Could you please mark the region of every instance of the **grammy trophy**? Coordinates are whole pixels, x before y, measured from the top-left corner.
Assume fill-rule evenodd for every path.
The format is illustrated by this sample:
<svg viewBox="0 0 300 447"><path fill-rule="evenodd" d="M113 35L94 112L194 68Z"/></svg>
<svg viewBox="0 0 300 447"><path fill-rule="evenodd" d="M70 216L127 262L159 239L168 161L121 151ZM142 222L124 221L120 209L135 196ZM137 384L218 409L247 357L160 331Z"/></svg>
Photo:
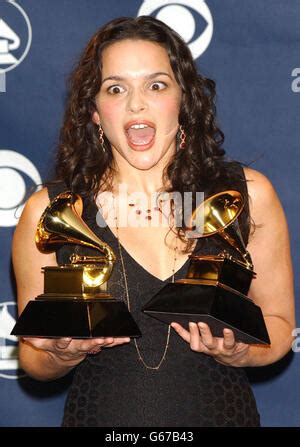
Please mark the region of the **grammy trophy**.
<svg viewBox="0 0 300 447"><path fill-rule="evenodd" d="M97 337L137 337L141 335L140 331L124 302L111 296L107 289L107 283L111 275L115 260L115 255L110 246L97 237L85 223L81 217L83 206L81 196L65 191L54 198L41 216L36 231L36 244L39 250L44 253L53 252L65 244L74 244L94 248L101 252L103 256L81 256L77 254L72 254L69 264L44 267L44 293L29 301L13 329L12 334L17 336L90 338Z"/></svg>
<svg viewBox="0 0 300 447"><path fill-rule="evenodd" d="M196 237L210 237L214 235L223 239L234 249L240 259L230 254L225 250L214 255L191 256L188 271L186 277L166 285L142 308L145 313L166 323L176 322L188 328L188 322L204 322L208 324L213 335L217 337L223 337L223 329L228 328L232 330L237 341L252 344L269 344L270 341L261 309L247 296L252 280L256 277L250 256L245 247L240 231L237 220L244 206L243 196L237 191L229 190L211 196L201 203L192 216L196 229L202 216L203 230L196 235Z"/></svg>

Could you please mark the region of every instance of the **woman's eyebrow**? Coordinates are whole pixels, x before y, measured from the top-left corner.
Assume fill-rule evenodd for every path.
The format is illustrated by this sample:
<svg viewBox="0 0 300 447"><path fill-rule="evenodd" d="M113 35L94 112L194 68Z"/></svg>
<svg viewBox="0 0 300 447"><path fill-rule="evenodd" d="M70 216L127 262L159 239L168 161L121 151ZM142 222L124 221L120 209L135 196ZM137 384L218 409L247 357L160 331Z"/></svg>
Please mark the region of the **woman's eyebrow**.
<svg viewBox="0 0 300 447"><path fill-rule="evenodd" d="M144 76L145 79L150 80L158 76L165 75L163 76L167 76L171 79L173 78L166 72L156 72ZM111 75L113 76L109 76L104 79L103 78L102 84L107 81L111 80L118 81L122 81L126 80L126 78L121 76L115 75Z"/></svg>

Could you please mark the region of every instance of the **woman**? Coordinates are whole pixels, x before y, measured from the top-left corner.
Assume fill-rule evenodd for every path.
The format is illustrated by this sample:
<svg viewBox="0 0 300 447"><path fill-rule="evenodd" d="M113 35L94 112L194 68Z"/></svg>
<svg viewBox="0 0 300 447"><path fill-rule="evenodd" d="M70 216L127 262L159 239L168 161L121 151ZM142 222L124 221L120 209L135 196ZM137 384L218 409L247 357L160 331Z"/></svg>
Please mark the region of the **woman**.
<svg viewBox="0 0 300 447"><path fill-rule="evenodd" d="M85 199L84 218L93 231L113 248L118 258L109 282L110 292L126 301L143 334L140 340L131 342L129 338L103 338L87 340L26 338L20 341L20 362L27 373L38 380L50 380L62 377L77 366L67 401L63 426L258 426L259 419L253 395L242 367L267 365L283 357L291 347L294 318L292 274L287 227L284 214L274 189L266 177L255 171L225 160L223 147L223 135L216 125L214 103L214 82L198 74L188 48L178 35L163 23L150 17L115 19L97 32L90 41L71 77L70 94L61 136L57 160L57 177L61 182L43 189L28 200L15 234L13 245L13 259L18 289L19 311L23 310L29 299L43 292L42 266L67 262L75 247L65 246L55 254L41 254L34 244L36 226L42 212L56 194L67 189L77 192ZM140 308L169 281L184 277L190 253L217 253L228 248L226 243L213 236L199 243L185 239L185 227L174 229L174 214L171 209L168 228L164 225L143 225L161 211L158 206L149 206L151 196L158 192L189 192L204 191L206 196L229 188L239 190L248 200L238 221L258 277L252 283L249 294L262 309L271 341L270 347L244 344L236 341L231 330L225 328L223 338L213 337L209 327L202 323L190 323L189 330L174 322L171 328L143 314ZM141 192L147 197L147 203L125 203L121 196L120 184L130 193ZM119 222L124 208L138 215L140 224L123 226ZM95 223L99 208L106 222L116 222L108 227L101 228ZM104 200L104 192L111 192L114 198L113 207Z"/></svg>

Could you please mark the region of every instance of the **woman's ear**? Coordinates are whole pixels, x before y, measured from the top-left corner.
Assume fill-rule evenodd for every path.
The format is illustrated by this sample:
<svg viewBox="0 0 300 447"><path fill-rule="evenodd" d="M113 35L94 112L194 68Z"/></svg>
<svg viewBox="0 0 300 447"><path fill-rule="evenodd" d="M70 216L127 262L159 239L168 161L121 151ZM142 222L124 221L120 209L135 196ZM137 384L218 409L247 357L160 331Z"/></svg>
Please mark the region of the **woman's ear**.
<svg viewBox="0 0 300 447"><path fill-rule="evenodd" d="M99 115L97 111L94 111L92 115L92 119L95 124L99 125L100 123L100 119Z"/></svg>

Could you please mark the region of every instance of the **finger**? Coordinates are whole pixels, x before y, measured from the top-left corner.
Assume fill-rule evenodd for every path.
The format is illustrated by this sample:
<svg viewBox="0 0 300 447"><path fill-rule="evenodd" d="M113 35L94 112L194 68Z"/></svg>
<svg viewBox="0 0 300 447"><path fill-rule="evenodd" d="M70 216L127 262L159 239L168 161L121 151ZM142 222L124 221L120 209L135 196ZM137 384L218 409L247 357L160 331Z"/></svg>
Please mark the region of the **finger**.
<svg viewBox="0 0 300 447"><path fill-rule="evenodd" d="M31 346L39 349L40 348L44 345L45 345L45 340L42 338L27 337L23 337L20 339L22 343L28 344L31 345Z"/></svg>
<svg viewBox="0 0 300 447"><path fill-rule="evenodd" d="M55 347L58 349L66 349L70 344L72 340L72 338L61 338L56 340Z"/></svg>
<svg viewBox="0 0 300 447"><path fill-rule="evenodd" d="M54 339L50 339L41 337L22 337L21 339L22 343L24 343L30 345L34 348L38 349L45 350L56 348L56 342Z"/></svg>
<svg viewBox="0 0 300 447"><path fill-rule="evenodd" d="M119 338L115 338L114 342L116 345L121 344L128 343L132 340L128 337L117 337Z"/></svg>
<svg viewBox="0 0 300 447"><path fill-rule="evenodd" d="M179 336L183 338L186 342L190 343L190 332L183 328L180 324L173 322L172 322L170 326L176 331Z"/></svg>
<svg viewBox="0 0 300 447"><path fill-rule="evenodd" d="M76 341L73 346L73 350L76 350L77 352L84 353L95 350L104 346L106 342L105 343L106 338L100 338L96 339L92 338L94 339L87 339L83 340L83 339L76 340ZM114 338L110 338L109 341L111 342Z"/></svg>
<svg viewBox="0 0 300 447"><path fill-rule="evenodd" d="M82 339L80 346L76 350L82 353L91 353L91 354L95 353L94 351L100 352L100 348L111 347L112 347L119 344L129 342L131 338L127 337L119 337L115 338L111 337L103 337L99 338L96 338L82 342Z"/></svg>
<svg viewBox="0 0 300 447"><path fill-rule="evenodd" d="M112 343L114 341L114 337L101 337L93 339L97 344L102 345L108 343Z"/></svg>
<svg viewBox="0 0 300 447"><path fill-rule="evenodd" d="M216 348L217 344L217 341L215 337L213 337L213 336L208 325L204 323L201 322L197 324L200 331L201 336L201 340L204 345L209 349L211 350Z"/></svg>
<svg viewBox="0 0 300 447"><path fill-rule="evenodd" d="M78 351L82 352L86 352L89 353L94 354L100 351L103 347L103 345L99 345L99 343L93 343L93 344L82 346L80 350Z"/></svg>
<svg viewBox="0 0 300 447"><path fill-rule="evenodd" d="M190 348L194 351L199 351L205 349L201 340L201 335L200 337L199 329L197 323L190 322L189 324L190 338Z"/></svg>
<svg viewBox="0 0 300 447"><path fill-rule="evenodd" d="M89 354L94 355L99 353L102 349L102 347L98 345L93 348L87 351L86 354Z"/></svg>
<svg viewBox="0 0 300 447"><path fill-rule="evenodd" d="M232 349L235 347L236 343L233 331L229 329L225 328L223 331L224 338L223 341L223 348L226 349Z"/></svg>
<svg viewBox="0 0 300 447"><path fill-rule="evenodd" d="M99 346L100 347L104 347L113 343L114 342L114 338L112 337L103 337L99 338L94 338L91 340L89 340L81 345L81 350L83 351L87 351L95 348Z"/></svg>
<svg viewBox="0 0 300 447"><path fill-rule="evenodd" d="M102 346L104 347L113 343L114 343L115 339L114 337L107 337L103 339Z"/></svg>
<svg viewBox="0 0 300 447"><path fill-rule="evenodd" d="M123 344L128 343L130 342L130 338L128 337L119 337L115 338L113 343L109 344L108 344L105 346L104 347L110 348L115 346Z"/></svg>
<svg viewBox="0 0 300 447"><path fill-rule="evenodd" d="M110 347L114 346L115 344L116 338L110 337L105 339L103 344L103 348Z"/></svg>

